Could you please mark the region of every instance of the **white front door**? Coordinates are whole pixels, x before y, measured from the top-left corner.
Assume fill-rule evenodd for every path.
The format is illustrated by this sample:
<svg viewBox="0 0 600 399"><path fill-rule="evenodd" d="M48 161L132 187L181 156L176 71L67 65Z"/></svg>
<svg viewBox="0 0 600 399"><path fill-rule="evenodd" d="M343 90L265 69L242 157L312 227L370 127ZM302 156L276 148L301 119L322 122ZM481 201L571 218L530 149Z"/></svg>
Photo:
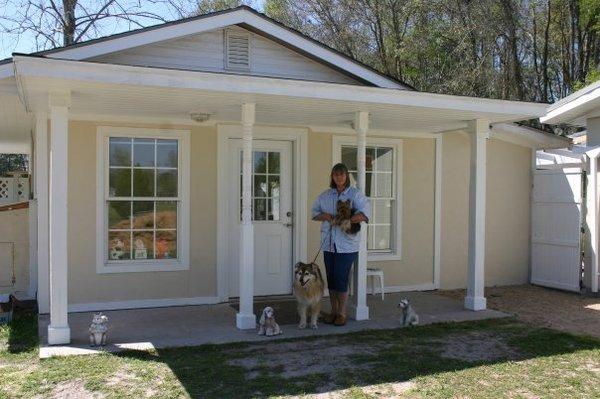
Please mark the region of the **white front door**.
<svg viewBox="0 0 600 399"><path fill-rule="evenodd" d="M254 295L269 295L290 294L292 290L292 208L292 143L288 141L264 140L253 140L252 202L254 234ZM229 296L234 297L239 296L239 250L241 211L241 177L242 141L238 139L229 139L228 198L228 232Z"/></svg>

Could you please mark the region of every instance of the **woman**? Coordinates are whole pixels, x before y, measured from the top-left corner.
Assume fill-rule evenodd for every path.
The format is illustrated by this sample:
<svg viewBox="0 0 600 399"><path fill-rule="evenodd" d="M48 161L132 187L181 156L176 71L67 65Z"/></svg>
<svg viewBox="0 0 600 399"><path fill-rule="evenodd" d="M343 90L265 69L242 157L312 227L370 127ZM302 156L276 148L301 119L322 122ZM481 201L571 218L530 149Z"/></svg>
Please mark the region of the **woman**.
<svg viewBox="0 0 600 399"><path fill-rule="evenodd" d="M341 163L337 163L333 168L330 175L330 188L319 195L312 206L312 214L313 220L322 221L321 232L321 248L323 252L331 305L331 314L325 317L324 323L342 326L346 324L346 309L348 294L348 285L350 269L357 258L360 238L360 234L347 234L336 225L332 225L336 212L337 200L350 200L353 213L351 219L352 223L368 222L370 210L368 199L357 189L350 186L350 177L347 167Z"/></svg>

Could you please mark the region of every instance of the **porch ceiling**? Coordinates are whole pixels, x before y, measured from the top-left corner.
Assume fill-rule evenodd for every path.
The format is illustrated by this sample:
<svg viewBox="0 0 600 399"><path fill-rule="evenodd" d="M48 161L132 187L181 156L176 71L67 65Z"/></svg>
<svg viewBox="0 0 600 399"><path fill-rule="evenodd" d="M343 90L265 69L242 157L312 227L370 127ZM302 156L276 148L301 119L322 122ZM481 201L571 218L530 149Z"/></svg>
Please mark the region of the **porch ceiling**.
<svg viewBox="0 0 600 399"><path fill-rule="evenodd" d="M493 123L535 118L545 113L546 105L411 92L390 89L233 75L113 65L18 56L15 60L17 76L27 109L33 112L46 111L48 102L48 93L66 91L71 93L71 118L106 120L111 118L145 120L149 122L191 123L190 112L210 113L212 122L239 122L241 118L241 103L256 102L256 120L257 124L305 126L324 128L350 128L356 111L368 111L371 115L371 128L375 130L420 133L432 133L459 129L465 127L468 120L485 119Z"/></svg>
<svg viewBox="0 0 600 399"><path fill-rule="evenodd" d="M25 109L18 96L15 79L9 78L7 79L0 79L0 153L30 153L31 139L32 120L27 114Z"/></svg>

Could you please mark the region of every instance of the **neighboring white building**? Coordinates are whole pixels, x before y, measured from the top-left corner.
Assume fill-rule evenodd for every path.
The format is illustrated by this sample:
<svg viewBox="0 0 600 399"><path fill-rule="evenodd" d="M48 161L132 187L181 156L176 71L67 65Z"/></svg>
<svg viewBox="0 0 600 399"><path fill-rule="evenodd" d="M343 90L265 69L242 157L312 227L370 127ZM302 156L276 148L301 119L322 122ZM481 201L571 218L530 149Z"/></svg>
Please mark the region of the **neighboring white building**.
<svg viewBox="0 0 600 399"><path fill-rule="evenodd" d="M33 156L34 222L32 269L41 313L50 313L49 341L52 345L70 341L67 312L76 311L216 303L240 296L239 328L254 328L253 295L291 294L293 263L311 258L319 246L319 225L309 219L310 204L327 185L331 165L338 161L346 162L372 202L373 213L369 225L362 229L364 239L355 273L354 315L358 320L370 317L366 301L366 264L383 269L388 291L468 288L464 306L473 310L485 309L484 285L523 284L529 279L532 161L536 149L565 148L571 141L511 124L545 115L546 105L419 92L270 19L246 6L28 55L18 54L0 64L0 145L29 149Z"/></svg>

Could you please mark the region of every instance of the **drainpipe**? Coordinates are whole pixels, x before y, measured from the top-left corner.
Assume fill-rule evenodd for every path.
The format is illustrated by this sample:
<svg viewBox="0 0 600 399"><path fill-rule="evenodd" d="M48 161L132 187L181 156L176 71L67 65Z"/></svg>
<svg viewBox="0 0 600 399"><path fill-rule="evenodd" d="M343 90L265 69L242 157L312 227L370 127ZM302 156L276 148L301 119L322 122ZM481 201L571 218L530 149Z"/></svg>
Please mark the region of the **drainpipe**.
<svg viewBox="0 0 600 399"><path fill-rule="evenodd" d="M600 275L598 267L599 261L599 246L598 237L599 231L598 208L598 159L600 156L600 149L597 148L586 153L589 158L590 166L590 186L588 192L588 198L591 198L591 207L588 211L592 213L592 225L590 229L590 239L592 252L591 255L591 266L590 270L591 278L591 292L596 293L598 292L598 282Z"/></svg>

